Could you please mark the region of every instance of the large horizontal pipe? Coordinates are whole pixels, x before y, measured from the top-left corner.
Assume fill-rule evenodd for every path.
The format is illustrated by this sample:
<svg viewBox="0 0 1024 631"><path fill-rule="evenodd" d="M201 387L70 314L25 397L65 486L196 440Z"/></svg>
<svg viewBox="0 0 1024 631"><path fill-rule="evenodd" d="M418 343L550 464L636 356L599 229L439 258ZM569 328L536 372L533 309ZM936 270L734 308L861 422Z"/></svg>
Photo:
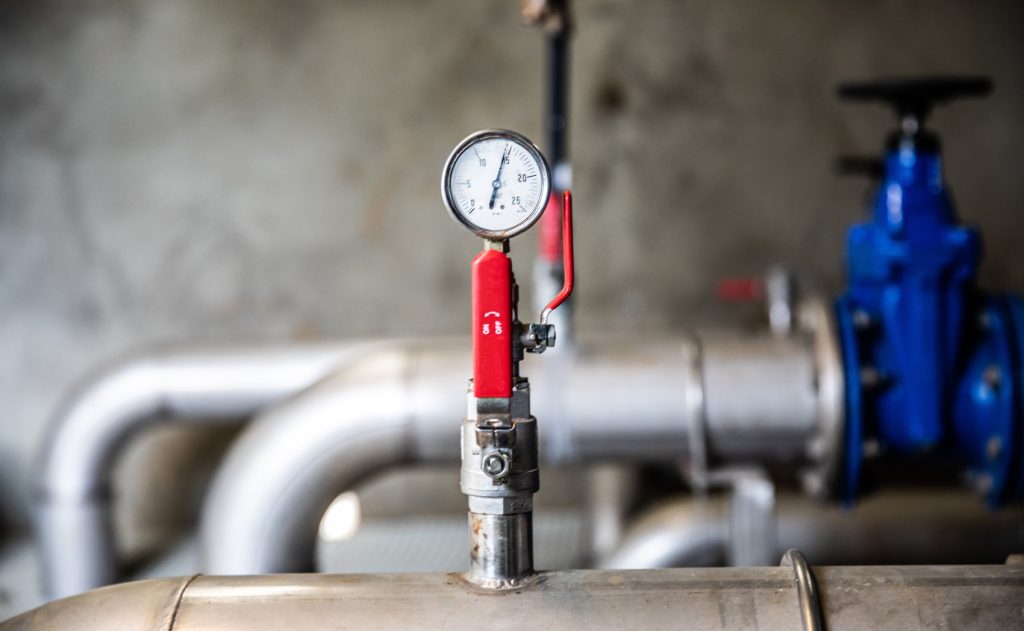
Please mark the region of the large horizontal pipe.
<svg viewBox="0 0 1024 631"><path fill-rule="evenodd" d="M318 523L334 496L384 469L406 463L457 462L459 457L459 429L465 413L469 352L462 344L409 344L371 352L292 400L261 415L234 443L213 481L203 512L201 543L205 572L216 574L250 574L312 570ZM687 379L681 341L603 353L584 353L577 360L528 363L524 369L534 384L534 412L539 420L541 451L548 461L611 459L650 460L674 458L687 451L686 403L680 385Z"/></svg>
<svg viewBox="0 0 1024 631"><path fill-rule="evenodd" d="M816 583L816 590L806 590L791 567L673 569L646 571L574 571L541 573L536 580L511 593L484 593L452 574L328 575L292 575L163 579L117 585L45 605L0 625L1 631L84 631L88 629L138 629L168 631L247 631L344 629L486 629L490 631L541 629L803 629L801 590L820 608L825 628L853 631L959 629L1000 630L1019 628L1024 597L1024 565L985 565L981 566L922 566L812 567L808 577Z"/></svg>
<svg viewBox="0 0 1024 631"><path fill-rule="evenodd" d="M462 343L409 343L368 354L288 403L268 411L248 427L230 449L207 495L201 530L204 571L214 574L250 574L313 570L313 553L318 522L334 496L386 468L409 463L458 462L459 424L465 413L469 352ZM575 353L527 363L523 370L533 384L534 412L539 421L541 455L549 462L624 459L635 461L675 460L688 454L693 426L702 424L704 436L721 436L717 426L757 425L757 418L784 419L783 408L800 409L800 424L787 423L776 440L764 442L763 460L789 459L803 450L814 431L815 396L810 347L799 340L759 343L751 339L753 359L743 377L753 384L759 375L777 385L769 391L703 387L704 375L734 373L742 361L738 353L709 354L702 364L693 360L700 355L695 340L686 338L674 342L582 347ZM777 379L779 356L800 368L800 380ZM720 401L749 397L742 408ZM710 454L724 460L730 454L712 449Z"/></svg>
<svg viewBox="0 0 1024 631"><path fill-rule="evenodd" d="M366 352L378 344L362 343L256 349L232 349L193 351L169 350L123 361L100 372L68 401L51 429L42 458L39 486L37 525L47 592L54 597L66 596L112 582L119 577L110 517L109 477L114 457L129 439L143 429L162 422L215 424L242 420L269 405L310 386L349 357Z"/></svg>
<svg viewBox="0 0 1024 631"><path fill-rule="evenodd" d="M787 549L799 548L812 563L836 564L994 563L1024 548L1024 512L1019 508L990 511L970 493L934 490L880 492L848 510L800 496L784 495L777 501L775 537L769 556L777 556ZM624 537L618 549L598 564L605 569L643 569L721 565L728 561L731 541L728 501L722 495L702 499L688 498L663 502L640 517Z"/></svg>
<svg viewBox="0 0 1024 631"><path fill-rule="evenodd" d="M38 526L49 593L57 596L75 593L116 580L118 571L110 519L108 481L112 460L122 446L142 429L156 423L217 423L237 421L304 389L350 359L358 359L361 366L373 365L375 356L390 349L419 348L408 379L400 377L395 399L377 397L379 416L387 403L395 418L424 418L442 424L461 417L469 354L464 343L439 341L430 343L362 343L268 349L162 353L125 362L103 372L76 395L55 424L43 458ZM704 395L701 372L715 367L693 361L699 354L693 339L659 344L615 346L614 352L581 352L526 363L525 371L534 377L534 403L541 417L542 446L549 462L584 457L635 460L676 457L687 452L689 433L694 424L707 424L714 437L716 398L744 396L743 392L713 390ZM246 439L222 477L237 469L242 477L222 488L243 490L241 496L271 497L276 493L304 492L301 484L286 492L271 485L264 491L255 491L238 480L272 478L278 450L286 461L302 438L279 439L276 432L262 429ZM358 376L362 368L356 367L271 418L283 419L319 408L316 399L342 385L348 394L333 399L360 398L359 406L341 403L342 410L324 404L325 417L306 421L315 425L358 416L373 405L352 390L376 384ZM421 461L455 459L457 440L425 428L421 434L438 444L419 444L410 458ZM748 405L751 414L778 417L777 408L802 399L809 384L794 381L781 397L777 391L764 406ZM339 474L327 477L343 487L355 479L342 464ZM333 439L344 443L352 426L340 420L341 427ZM783 344L771 347L784 353L806 352ZM791 454L804 437L790 434L794 447L782 451ZM326 454L331 436L319 436ZM303 532L307 521L316 522L317 515L303 515ZM407 397L409 385L417 385L414 398ZM275 521L278 509L271 509L266 520ZM409 405L423 409L409 417ZM307 568L304 552L297 566ZM757 365L774 371L770 361Z"/></svg>

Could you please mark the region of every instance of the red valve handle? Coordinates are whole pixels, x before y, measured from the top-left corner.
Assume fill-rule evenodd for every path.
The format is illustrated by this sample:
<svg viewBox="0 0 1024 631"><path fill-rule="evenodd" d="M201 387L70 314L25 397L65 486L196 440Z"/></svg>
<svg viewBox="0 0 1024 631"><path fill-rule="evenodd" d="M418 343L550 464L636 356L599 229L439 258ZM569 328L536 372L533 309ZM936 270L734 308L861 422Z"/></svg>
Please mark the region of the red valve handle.
<svg viewBox="0 0 1024 631"><path fill-rule="evenodd" d="M563 270L564 280L562 289L547 305L541 313L540 324L546 324L551 312L563 303L572 293L574 286L574 264L573 241L572 212L572 197L570 191L565 191L563 195L562 214L562 230Z"/></svg>
<svg viewBox="0 0 1024 631"><path fill-rule="evenodd" d="M475 398L508 398L512 397L513 339L512 300L513 288L511 262L506 253L488 247L474 258L472 266L473 386ZM560 292L550 301L541 314L541 323L545 325L551 312L565 301L572 292L574 283L573 268L572 205L570 192L566 191L563 196L563 247L564 283Z"/></svg>
<svg viewBox="0 0 1024 631"><path fill-rule="evenodd" d="M563 238L561 225L562 219L562 210L561 197L553 190L550 195L545 209L539 222L538 257L549 263L556 263L562 255L563 251L562 242Z"/></svg>
<svg viewBox="0 0 1024 631"><path fill-rule="evenodd" d="M472 303L474 396L478 398L510 398L512 390L512 282L511 261L507 255L497 250L487 249L477 255L472 262Z"/></svg>
<svg viewBox="0 0 1024 631"><path fill-rule="evenodd" d="M764 284L762 280L758 278L740 277L732 277L719 280L716 285L716 295L719 300L725 302L747 302L762 299L764 295Z"/></svg>

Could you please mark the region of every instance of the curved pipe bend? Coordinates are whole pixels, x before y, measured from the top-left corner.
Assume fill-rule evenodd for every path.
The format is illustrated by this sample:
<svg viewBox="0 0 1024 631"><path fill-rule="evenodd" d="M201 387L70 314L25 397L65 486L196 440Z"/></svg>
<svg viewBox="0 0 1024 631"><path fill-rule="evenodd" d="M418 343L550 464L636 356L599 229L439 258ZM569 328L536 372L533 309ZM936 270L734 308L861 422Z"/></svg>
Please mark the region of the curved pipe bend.
<svg viewBox="0 0 1024 631"><path fill-rule="evenodd" d="M53 597L67 596L109 583L118 578L114 537L110 525L109 476L116 454L135 433L161 422L215 424L242 420L272 403L308 387L349 357L378 345L370 343L195 351L167 351L125 360L106 369L88 382L68 401L54 423L44 447L38 485L37 528L47 592Z"/></svg>
<svg viewBox="0 0 1024 631"><path fill-rule="evenodd" d="M728 557L729 547L729 518L727 502L720 495L669 502L659 505L645 513L628 530L618 548L606 558L599 560L597 566L602 569L621 570L678 567L710 567L724 565Z"/></svg>
<svg viewBox="0 0 1024 631"><path fill-rule="evenodd" d="M464 377L438 391L452 394L431 404L428 395L415 387L413 375L421 350L414 344L404 347L385 348L351 363L294 399L261 415L231 447L209 490L201 524L202 552L206 568L235 568L226 573L248 573L248 567L274 567L281 571L300 571L307 568L300 560L313 558L315 537L300 537L300 533L311 525L314 535L321 516L335 496L330 489L348 487L382 469L419 458L442 455L417 444L416 427L429 420L455 419L464 405L459 393L466 391ZM459 424L451 422L444 457L457 458ZM439 424L433 425L432 434L439 433ZM234 560L246 559L243 567Z"/></svg>

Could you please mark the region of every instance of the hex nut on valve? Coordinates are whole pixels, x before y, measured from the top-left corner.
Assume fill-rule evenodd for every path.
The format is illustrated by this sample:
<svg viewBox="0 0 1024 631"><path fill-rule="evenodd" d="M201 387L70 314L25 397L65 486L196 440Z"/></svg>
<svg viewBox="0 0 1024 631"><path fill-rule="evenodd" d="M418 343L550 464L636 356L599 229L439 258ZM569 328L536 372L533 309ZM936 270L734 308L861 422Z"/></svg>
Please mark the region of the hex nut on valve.
<svg viewBox="0 0 1024 631"><path fill-rule="evenodd" d="M524 347L528 352L535 353L541 353L548 348L555 346L556 338L556 333L554 325L548 324L529 324L523 336L522 342Z"/></svg>
<svg viewBox="0 0 1024 631"><path fill-rule="evenodd" d="M493 452L486 455L482 461L482 469L485 474L492 479L498 480L506 476L510 469L510 460L506 454L499 452Z"/></svg>

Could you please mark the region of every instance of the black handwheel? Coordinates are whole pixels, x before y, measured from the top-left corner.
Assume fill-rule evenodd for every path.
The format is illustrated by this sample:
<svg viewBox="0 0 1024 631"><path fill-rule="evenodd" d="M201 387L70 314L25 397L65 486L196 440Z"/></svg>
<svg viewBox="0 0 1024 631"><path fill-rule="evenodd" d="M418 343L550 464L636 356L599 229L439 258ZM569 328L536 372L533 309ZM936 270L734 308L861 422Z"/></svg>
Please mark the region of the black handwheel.
<svg viewBox="0 0 1024 631"><path fill-rule="evenodd" d="M987 96L993 90L993 83L990 78L981 76L949 76L943 77L894 78L858 82L848 82L840 84L837 91L839 98L854 101L880 101L892 105L901 117L909 115L922 120L927 116L932 107L959 98Z"/></svg>

